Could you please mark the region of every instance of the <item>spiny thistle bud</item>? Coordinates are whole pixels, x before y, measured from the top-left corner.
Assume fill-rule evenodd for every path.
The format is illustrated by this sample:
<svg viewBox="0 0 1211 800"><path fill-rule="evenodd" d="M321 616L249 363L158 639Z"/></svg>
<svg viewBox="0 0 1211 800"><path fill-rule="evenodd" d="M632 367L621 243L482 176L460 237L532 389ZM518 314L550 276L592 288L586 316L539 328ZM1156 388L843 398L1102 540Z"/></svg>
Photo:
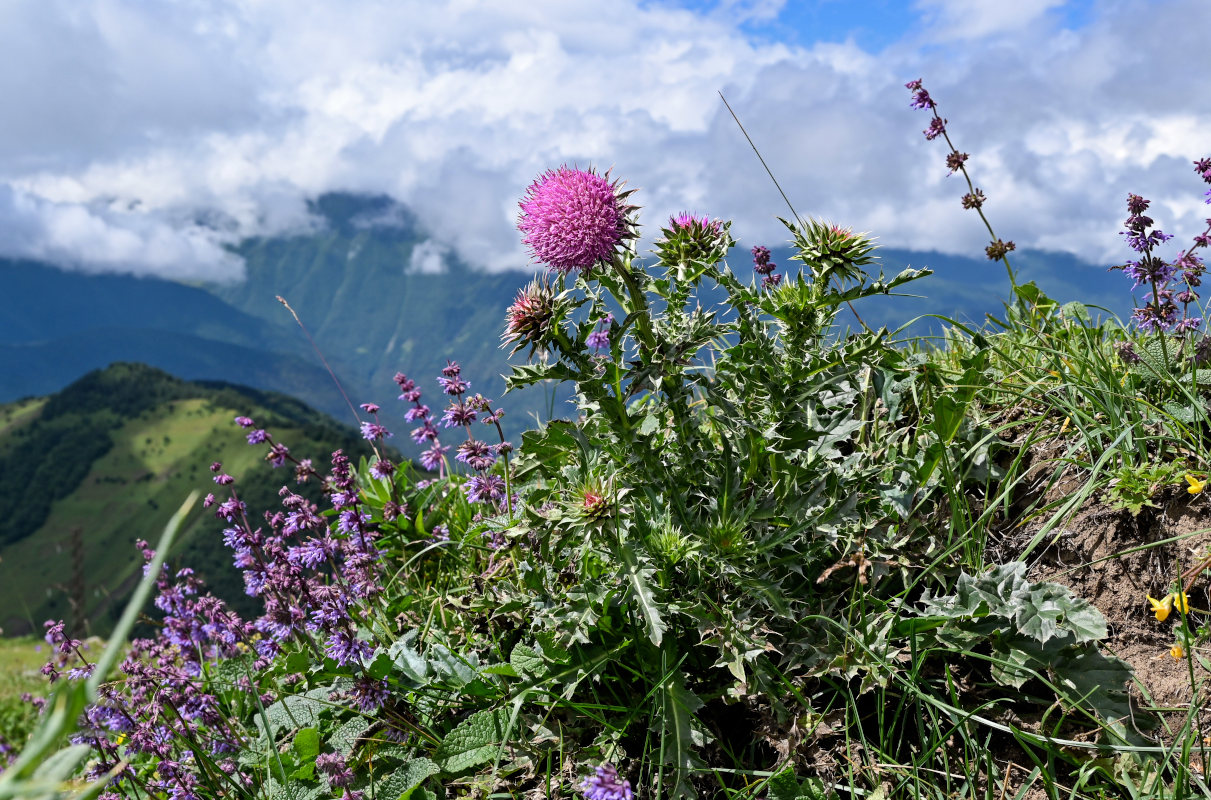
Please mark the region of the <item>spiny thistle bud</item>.
<svg viewBox="0 0 1211 800"><path fill-rule="evenodd" d="M810 219L805 230L800 231L793 226L788 225L795 234L795 244L799 252L792 257L808 266L818 278L826 279L835 274L842 280L859 280L865 275L861 268L875 260L871 254L875 247L874 242L864 234L856 234L850 229Z"/></svg>
<svg viewBox="0 0 1211 800"><path fill-rule="evenodd" d="M545 282L536 279L519 292L514 302L506 311L506 328L502 337L503 345L514 343L510 356L529 344L532 355L535 350L544 346L550 333L557 322L558 303L555 291Z"/></svg>
<svg viewBox="0 0 1211 800"><path fill-rule="evenodd" d="M531 184L519 204L521 211L517 226L524 235L523 240L536 260L559 272L586 271L598 264L611 262L623 241L637 236L629 216L636 209L624 201L633 192L621 190L622 181L609 181L609 175L598 175L593 171L570 168L565 165L545 173Z"/></svg>
<svg viewBox="0 0 1211 800"><path fill-rule="evenodd" d="M730 223L711 219L706 216L699 217L686 212L670 218L668 226L662 229L663 236L655 242L655 251L661 262L667 268L676 271L679 279L693 278L701 274L703 268L717 263L725 258L729 248L736 243L729 234Z"/></svg>

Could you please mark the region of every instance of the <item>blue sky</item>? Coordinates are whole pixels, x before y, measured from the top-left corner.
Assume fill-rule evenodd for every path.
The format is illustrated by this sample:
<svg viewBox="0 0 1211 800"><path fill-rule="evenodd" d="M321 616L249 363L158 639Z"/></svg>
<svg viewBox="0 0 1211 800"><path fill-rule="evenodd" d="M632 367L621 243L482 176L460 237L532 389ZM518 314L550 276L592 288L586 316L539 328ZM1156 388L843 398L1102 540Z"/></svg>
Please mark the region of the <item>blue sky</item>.
<svg viewBox="0 0 1211 800"><path fill-rule="evenodd" d="M242 237L304 230L315 225L306 200L332 189L386 193L413 208L430 234L416 268L433 269L452 254L488 269L530 269L513 226L517 201L534 175L565 162L609 168L635 188L648 232L681 209L730 219L743 247L781 242L781 201L717 96L725 92L800 212L869 231L886 245L978 255L987 238L977 219L960 208L960 179L947 176L941 144L922 139L929 117L910 108L904 81L924 78L988 200L987 211L1004 238L1109 264L1121 256L1117 233L1128 191L1150 197L1159 224L1182 241L1200 232L1210 211L1189 163L1211 151L1211 59L1203 42L1211 21L1207 0L918 0L900 3L877 0L617 0L599 4L556 0L187 0L14 0L0 5L0 89L6 101L6 124L0 127L0 255L40 258L71 268L161 275L191 280L238 280L243 266L225 248Z"/></svg>

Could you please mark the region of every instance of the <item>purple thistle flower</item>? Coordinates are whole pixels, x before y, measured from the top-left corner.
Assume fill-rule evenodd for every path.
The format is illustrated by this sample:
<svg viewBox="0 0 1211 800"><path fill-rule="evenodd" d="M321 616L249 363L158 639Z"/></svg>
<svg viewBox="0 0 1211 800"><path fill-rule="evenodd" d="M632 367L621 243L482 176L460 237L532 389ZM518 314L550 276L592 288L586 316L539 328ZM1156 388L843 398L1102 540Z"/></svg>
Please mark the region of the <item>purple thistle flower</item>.
<svg viewBox="0 0 1211 800"><path fill-rule="evenodd" d="M528 187L520 205L519 229L524 234L523 241L537 261L564 273L576 270L587 270L599 262L611 260L617 247L626 234L626 214L615 186L592 170L573 169L565 166L546 172Z"/></svg>
<svg viewBox="0 0 1211 800"><path fill-rule="evenodd" d="M588 777L581 783L580 788L587 800L633 800L633 792L629 781L620 778L615 767L608 763L597 767L594 775Z"/></svg>
<svg viewBox="0 0 1211 800"><path fill-rule="evenodd" d="M707 216L699 217L684 211L679 214L670 218L669 225L670 229L675 230L687 230L692 228L696 224L702 228L707 229L716 234L720 233L722 224L720 220L712 220Z"/></svg>
<svg viewBox="0 0 1211 800"><path fill-rule="evenodd" d="M437 470L441 467L445 453L450 449L435 442L432 446L421 454L420 459L420 464L427 470L432 471Z"/></svg>

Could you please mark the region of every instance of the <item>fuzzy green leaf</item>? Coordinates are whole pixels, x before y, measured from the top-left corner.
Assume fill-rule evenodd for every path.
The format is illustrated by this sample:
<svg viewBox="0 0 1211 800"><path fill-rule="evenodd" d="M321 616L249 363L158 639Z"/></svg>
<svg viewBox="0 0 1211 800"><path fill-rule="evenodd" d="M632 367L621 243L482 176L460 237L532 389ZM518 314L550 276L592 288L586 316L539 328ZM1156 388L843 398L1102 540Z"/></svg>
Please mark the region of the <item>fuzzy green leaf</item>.
<svg viewBox="0 0 1211 800"><path fill-rule="evenodd" d="M416 788L427 778L439 771L438 766L432 761L426 758L416 758L410 760L377 785L375 795L378 800L409 800Z"/></svg>
<svg viewBox="0 0 1211 800"><path fill-rule="evenodd" d="M509 709L482 710L473 714L446 735L434 754L435 761L446 772L457 773L490 761L495 757L503 741L510 714Z"/></svg>
<svg viewBox="0 0 1211 800"><path fill-rule="evenodd" d="M510 664L521 674L538 678L544 677L549 673L541 653L533 648L523 643L519 643L514 648L510 656Z"/></svg>

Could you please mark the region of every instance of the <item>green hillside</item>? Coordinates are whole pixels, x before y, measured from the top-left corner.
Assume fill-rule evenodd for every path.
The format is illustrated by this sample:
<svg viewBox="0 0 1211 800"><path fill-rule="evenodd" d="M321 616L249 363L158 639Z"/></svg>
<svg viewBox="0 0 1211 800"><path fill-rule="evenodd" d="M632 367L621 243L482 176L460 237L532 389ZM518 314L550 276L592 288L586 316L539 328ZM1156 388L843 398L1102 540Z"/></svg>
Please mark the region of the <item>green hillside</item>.
<svg viewBox="0 0 1211 800"><path fill-rule="evenodd" d="M139 573L141 559L133 543L139 538L155 541L166 522L190 490L215 490L208 464L220 460L248 502L269 508L282 484L294 482L287 470L270 471L262 463L264 447L250 447L232 418L248 414L299 455L323 464L337 447L361 455L370 452L358 435L289 397L223 384L186 382L142 364L118 364L88 374L56 395L0 406L0 610L0 626L7 635L28 633L50 617L70 619L88 633L105 633ZM238 577L221 542L221 526L207 510L197 509L189 521L172 559L191 566L221 595L238 604L245 602Z"/></svg>

